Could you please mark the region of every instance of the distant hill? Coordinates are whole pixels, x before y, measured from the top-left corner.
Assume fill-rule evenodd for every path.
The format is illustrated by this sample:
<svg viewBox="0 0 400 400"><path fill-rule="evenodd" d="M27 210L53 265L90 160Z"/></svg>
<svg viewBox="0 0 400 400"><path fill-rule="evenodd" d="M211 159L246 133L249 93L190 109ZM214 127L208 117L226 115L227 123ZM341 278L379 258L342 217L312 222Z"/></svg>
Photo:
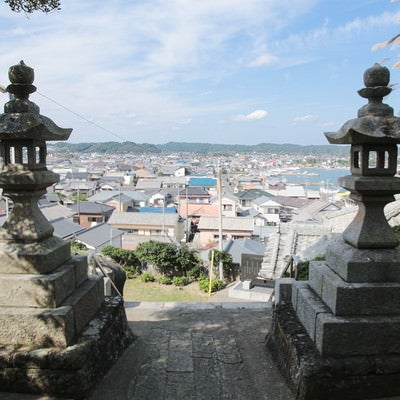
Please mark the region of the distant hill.
<svg viewBox="0 0 400 400"><path fill-rule="evenodd" d="M200 143L172 142L160 145L146 144L139 144L131 142L124 142L80 143L76 144L65 142L57 142L49 144L49 148L53 148L57 151L61 152L70 153L78 152L85 153L106 153L111 154L134 153L178 153L182 152L193 153L250 153L293 154L320 154L343 155L348 155L349 151L348 146L322 145L309 145L305 146L293 144L281 144L263 143L255 145L222 144Z"/></svg>
<svg viewBox="0 0 400 400"><path fill-rule="evenodd" d="M255 145L220 144L200 143L169 142L162 145L157 145L158 148L162 150L162 152L181 152L204 153L215 153L228 152L249 153L253 152L262 153L270 153L277 154L281 153L306 154L330 154L345 155L349 154L349 150L347 146L323 145L309 145L305 146L293 144L281 144L263 143Z"/></svg>
<svg viewBox="0 0 400 400"><path fill-rule="evenodd" d="M139 144L132 142L111 142L89 143L77 143L77 144L65 142L58 142L49 144L49 148L53 148L60 152L71 153L105 153L112 154L135 153L161 153L161 150L152 144Z"/></svg>

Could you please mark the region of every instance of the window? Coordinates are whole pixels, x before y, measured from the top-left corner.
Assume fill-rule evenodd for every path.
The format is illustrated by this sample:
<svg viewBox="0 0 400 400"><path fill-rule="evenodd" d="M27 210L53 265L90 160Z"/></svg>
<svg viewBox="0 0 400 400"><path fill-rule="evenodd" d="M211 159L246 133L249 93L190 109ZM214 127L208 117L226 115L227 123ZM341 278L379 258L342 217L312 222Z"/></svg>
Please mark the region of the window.
<svg viewBox="0 0 400 400"><path fill-rule="evenodd" d="M92 216L91 217L89 216L87 220L89 221L87 222L102 222L103 218L102 217Z"/></svg>

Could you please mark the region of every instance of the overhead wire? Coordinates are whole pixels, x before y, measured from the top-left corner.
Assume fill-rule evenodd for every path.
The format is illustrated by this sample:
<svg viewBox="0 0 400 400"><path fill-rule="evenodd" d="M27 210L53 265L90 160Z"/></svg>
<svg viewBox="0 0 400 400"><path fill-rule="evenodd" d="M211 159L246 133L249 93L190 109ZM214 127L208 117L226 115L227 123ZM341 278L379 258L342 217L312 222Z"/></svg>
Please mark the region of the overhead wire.
<svg viewBox="0 0 400 400"><path fill-rule="evenodd" d="M36 93L45 98L69 112L80 118L86 122L91 124L96 127L108 133L121 140L125 141L129 141L128 139L118 134L117 134L109 129L104 127L93 121L80 114L69 108L65 106L53 99L48 96L43 94L36 90L35 94Z"/></svg>

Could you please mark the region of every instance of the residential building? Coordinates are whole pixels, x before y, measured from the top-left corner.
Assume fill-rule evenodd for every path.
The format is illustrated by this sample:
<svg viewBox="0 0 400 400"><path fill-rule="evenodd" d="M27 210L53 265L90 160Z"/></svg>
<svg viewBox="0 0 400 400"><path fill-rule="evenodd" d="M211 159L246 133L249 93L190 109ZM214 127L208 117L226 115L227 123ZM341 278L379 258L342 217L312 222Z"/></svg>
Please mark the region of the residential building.
<svg viewBox="0 0 400 400"><path fill-rule="evenodd" d="M80 201L70 206L71 210L74 212L73 217L73 222L77 223L85 227L91 227L98 224L103 223L108 221L110 217L114 210L114 207L101 203L97 202L87 201Z"/></svg>
<svg viewBox="0 0 400 400"><path fill-rule="evenodd" d="M252 236L253 228L253 218L237 217L224 217L222 223L223 240L249 238ZM198 226L198 233L196 233L193 241L194 245L200 248L214 242L219 240L219 217L201 217Z"/></svg>
<svg viewBox="0 0 400 400"><path fill-rule="evenodd" d="M123 248L127 248L134 249L138 243L153 240L175 242L180 242L184 237L184 225L181 219L177 213L131 212L114 212L110 218L108 224L125 232L123 239Z"/></svg>

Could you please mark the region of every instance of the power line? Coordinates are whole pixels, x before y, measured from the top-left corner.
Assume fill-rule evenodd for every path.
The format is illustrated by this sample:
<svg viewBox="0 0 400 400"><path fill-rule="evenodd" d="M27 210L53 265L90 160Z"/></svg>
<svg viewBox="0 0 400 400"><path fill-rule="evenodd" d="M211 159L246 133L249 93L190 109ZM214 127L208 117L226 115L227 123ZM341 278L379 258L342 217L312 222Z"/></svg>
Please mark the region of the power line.
<svg viewBox="0 0 400 400"><path fill-rule="evenodd" d="M82 115L63 105L58 102L55 100L43 94L36 90L36 93L43 97L47 99L71 113L85 121L110 134L117 138L123 140L123 141L127 141L129 140L104 127L100 125L95 122L90 120Z"/></svg>

